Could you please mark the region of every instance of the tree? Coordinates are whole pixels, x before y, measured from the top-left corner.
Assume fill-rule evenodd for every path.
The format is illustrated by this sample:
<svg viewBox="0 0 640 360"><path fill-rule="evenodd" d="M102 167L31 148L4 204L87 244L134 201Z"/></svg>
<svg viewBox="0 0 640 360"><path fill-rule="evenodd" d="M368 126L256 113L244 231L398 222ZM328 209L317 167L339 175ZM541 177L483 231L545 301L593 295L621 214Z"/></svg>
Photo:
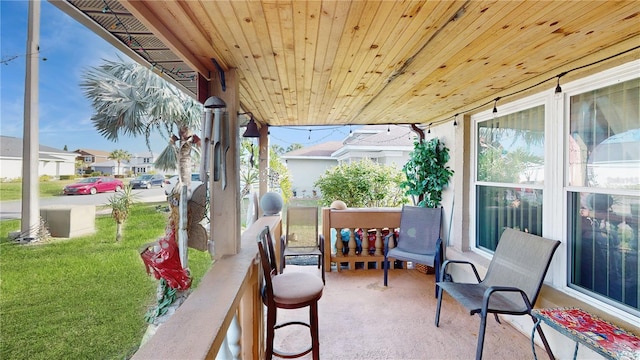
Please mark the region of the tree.
<svg viewBox="0 0 640 360"><path fill-rule="evenodd" d="M272 144L271 147L276 155L281 155L285 153L285 150L281 145L277 144Z"/></svg>
<svg viewBox="0 0 640 360"><path fill-rule="evenodd" d="M68 148L66 144L65 144L63 148L64 151L68 151Z"/></svg>
<svg viewBox="0 0 640 360"><path fill-rule="evenodd" d="M303 148L303 145L298 143L294 143L290 145L289 145L286 150L287 153L295 150Z"/></svg>
<svg viewBox="0 0 640 360"><path fill-rule="evenodd" d="M280 188L282 198L287 204L292 195L292 185L290 176L289 172L287 168L282 162L278 154L276 154L273 148L270 148L269 161L269 187L273 188L278 187Z"/></svg>
<svg viewBox="0 0 640 360"><path fill-rule="evenodd" d="M122 149L118 149L113 151L109 154L108 158L117 162L117 171L116 175L121 175L120 166L122 161L130 161L132 155L127 151Z"/></svg>
<svg viewBox="0 0 640 360"><path fill-rule="evenodd" d="M242 139L240 146L240 180L242 188L240 196L243 198L252 190L253 186L259 182L259 175L255 159L258 159L258 148L253 146L250 140Z"/></svg>
<svg viewBox="0 0 640 360"><path fill-rule="evenodd" d="M357 162L349 163L343 163L326 171L314 184L322 192L321 204L328 207L333 201L338 200L344 201L348 207L395 207L408 201L403 195L399 185L403 178L402 173L394 167L377 164L368 159Z"/></svg>
<svg viewBox="0 0 640 360"><path fill-rule="evenodd" d="M117 193L108 199L108 204L112 210L112 216L116 224L116 241L119 242L122 238L123 230L123 226L130 213L130 208L135 202L135 196L130 186L125 186L122 191Z"/></svg>
<svg viewBox="0 0 640 360"><path fill-rule="evenodd" d="M203 110L202 105L148 69L138 64L103 60L103 64L96 67L92 67L82 75L81 85L85 95L91 102L95 112L91 119L98 132L106 138L116 143L121 135L135 137L144 136L150 153L150 135L154 132L158 132L167 140L168 144L155 161L155 167L162 170L179 170L180 179L190 190L191 174L191 154L199 140L193 133L199 130Z"/></svg>

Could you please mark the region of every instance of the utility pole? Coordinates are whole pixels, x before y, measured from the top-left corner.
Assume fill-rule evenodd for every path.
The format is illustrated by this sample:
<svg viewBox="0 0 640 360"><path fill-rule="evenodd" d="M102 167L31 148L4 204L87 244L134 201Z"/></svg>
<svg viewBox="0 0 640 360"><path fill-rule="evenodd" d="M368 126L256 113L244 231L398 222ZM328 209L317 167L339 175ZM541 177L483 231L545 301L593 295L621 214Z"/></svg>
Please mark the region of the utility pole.
<svg viewBox="0 0 640 360"><path fill-rule="evenodd" d="M22 158L23 162L22 173L22 203L21 236L25 238L37 239L39 223L39 143L39 114L38 107L39 93L38 89L39 77L39 61L40 5L40 0L30 0L28 10L28 26L26 66L24 110L23 145Z"/></svg>

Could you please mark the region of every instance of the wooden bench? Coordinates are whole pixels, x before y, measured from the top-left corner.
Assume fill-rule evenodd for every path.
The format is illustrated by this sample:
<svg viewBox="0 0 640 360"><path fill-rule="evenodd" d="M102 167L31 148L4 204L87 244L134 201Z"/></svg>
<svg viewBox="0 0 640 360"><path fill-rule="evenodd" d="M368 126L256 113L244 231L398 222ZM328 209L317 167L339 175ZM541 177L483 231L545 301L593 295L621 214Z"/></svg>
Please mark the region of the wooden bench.
<svg viewBox="0 0 640 360"><path fill-rule="evenodd" d="M543 322L576 342L573 359L576 360L579 344L581 343L608 359L631 359L635 360L640 358L640 337L578 308L553 308L551 309L532 309L532 315L537 319L536 326ZM532 347L535 357L535 348L533 345L535 326L532 335Z"/></svg>

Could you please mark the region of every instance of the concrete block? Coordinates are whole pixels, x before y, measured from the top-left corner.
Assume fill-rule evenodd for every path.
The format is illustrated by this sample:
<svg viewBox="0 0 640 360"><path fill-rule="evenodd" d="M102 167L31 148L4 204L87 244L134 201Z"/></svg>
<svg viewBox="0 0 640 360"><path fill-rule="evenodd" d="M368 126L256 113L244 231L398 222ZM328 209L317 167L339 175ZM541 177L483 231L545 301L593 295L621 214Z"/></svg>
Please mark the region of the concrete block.
<svg viewBox="0 0 640 360"><path fill-rule="evenodd" d="M47 226L52 237L63 237L68 238L77 237L83 235L92 234L96 232L95 225L95 219L96 209L95 205L53 205L40 208L40 215Z"/></svg>

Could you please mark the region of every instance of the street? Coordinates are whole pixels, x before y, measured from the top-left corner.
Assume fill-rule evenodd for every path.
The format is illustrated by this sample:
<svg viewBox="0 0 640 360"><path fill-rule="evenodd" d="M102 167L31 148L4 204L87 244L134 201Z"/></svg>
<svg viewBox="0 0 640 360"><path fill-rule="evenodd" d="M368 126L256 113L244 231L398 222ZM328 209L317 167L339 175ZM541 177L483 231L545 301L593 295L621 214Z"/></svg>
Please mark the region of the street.
<svg viewBox="0 0 640 360"><path fill-rule="evenodd" d="M114 191L92 195L61 195L53 197L40 198L40 207L52 205L91 205L102 206L107 205L108 199L114 195ZM132 190L136 197L136 201L141 202L159 202L166 201L166 196L164 192L164 188L155 187L151 189L138 189ZM22 204L20 200L12 201L0 201L0 220L11 219L20 219Z"/></svg>

